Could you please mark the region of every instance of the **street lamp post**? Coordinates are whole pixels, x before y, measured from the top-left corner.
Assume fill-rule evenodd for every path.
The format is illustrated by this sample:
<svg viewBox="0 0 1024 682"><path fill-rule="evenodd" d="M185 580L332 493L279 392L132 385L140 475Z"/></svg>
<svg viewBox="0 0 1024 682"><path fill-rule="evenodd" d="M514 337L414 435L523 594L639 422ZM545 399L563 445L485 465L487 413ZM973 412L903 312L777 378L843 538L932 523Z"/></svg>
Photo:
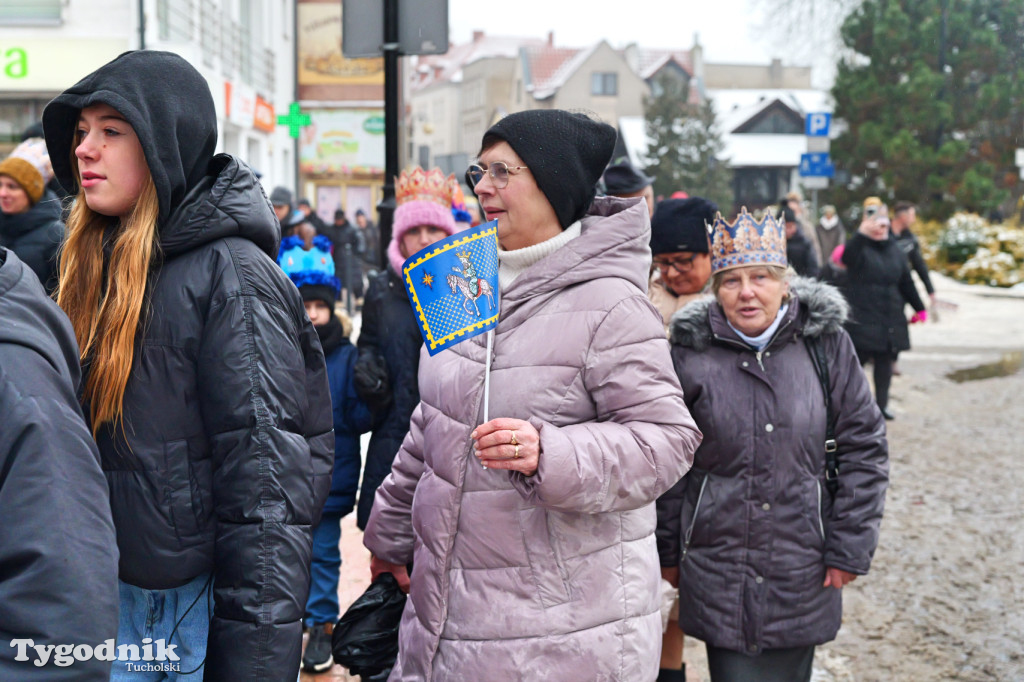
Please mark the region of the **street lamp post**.
<svg viewBox="0 0 1024 682"><path fill-rule="evenodd" d="M384 61L385 127L385 175L381 200L378 205L379 227L380 234L378 260L382 268L387 268L386 250L391 239L395 201L394 178L398 175L399 129L399 87L398 68L400 56L398 10L398 0L384 0L384 41L382 48Z"/></svg>

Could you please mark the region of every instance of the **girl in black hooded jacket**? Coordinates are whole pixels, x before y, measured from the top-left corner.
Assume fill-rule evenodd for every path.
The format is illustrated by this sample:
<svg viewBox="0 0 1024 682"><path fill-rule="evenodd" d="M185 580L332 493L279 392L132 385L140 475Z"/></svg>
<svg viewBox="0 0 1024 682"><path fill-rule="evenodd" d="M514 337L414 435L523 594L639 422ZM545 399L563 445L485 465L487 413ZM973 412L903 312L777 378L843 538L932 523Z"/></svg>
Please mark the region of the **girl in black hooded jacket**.
<svg viewBox="0 0 1024 682"><path fill-rule="evenodd" d="M68 237L60 265L59 303L70 318L80 346L85 378L81 396L107 479L120 554L120 620L117 644L176 646L176 670L218 680L281 680L294 678L300 659L302 618L308 587L312 531L330 484L333 456L331 404L322 350L297 290L275 263L281 230L252 170L226 153L214 156L217 114L205 79L178 55L151 50L124 53L54 99L43 112L44 131L56 177L76 198L68 220ZM131 663L115 661L112 679L133 679Z"/></svg>

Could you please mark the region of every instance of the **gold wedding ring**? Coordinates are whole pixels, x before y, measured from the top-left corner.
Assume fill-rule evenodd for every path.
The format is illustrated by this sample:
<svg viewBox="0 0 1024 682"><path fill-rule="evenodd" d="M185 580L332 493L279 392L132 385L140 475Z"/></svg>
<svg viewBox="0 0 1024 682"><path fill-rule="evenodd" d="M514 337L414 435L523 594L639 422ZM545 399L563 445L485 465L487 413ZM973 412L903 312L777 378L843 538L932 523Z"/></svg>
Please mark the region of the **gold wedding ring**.
<svg viewBox="0 0 1024 682"><path fill-rule="evenodd" d="M511 437L510 444L518 447L518 443L515 430L511 430Z"/></svg>
<svg viewBox="0 0 1024 682"><path fill-rule="evenodd" d="M520 458L519 447L520 447L518 443L515 444L515 449L514 453L513 458L516 459Z"/></svg>

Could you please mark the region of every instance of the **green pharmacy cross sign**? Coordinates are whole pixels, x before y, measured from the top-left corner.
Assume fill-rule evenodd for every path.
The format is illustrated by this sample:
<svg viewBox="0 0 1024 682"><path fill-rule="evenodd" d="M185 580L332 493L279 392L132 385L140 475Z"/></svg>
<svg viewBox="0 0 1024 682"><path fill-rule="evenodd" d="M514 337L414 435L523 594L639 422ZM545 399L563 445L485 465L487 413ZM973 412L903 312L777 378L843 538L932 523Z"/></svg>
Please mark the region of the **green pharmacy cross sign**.
<svg viewBox="0 0 1024 682"><path fill-rule="evenodd" d="M300 134L300 128L309 125L311 121L310 115L301 113L301 108L299 102L292 102L289 107L289 113L286 115L277 115L277 121L279 125L288 125L290 137L294 138L298 138Z"/></svg>

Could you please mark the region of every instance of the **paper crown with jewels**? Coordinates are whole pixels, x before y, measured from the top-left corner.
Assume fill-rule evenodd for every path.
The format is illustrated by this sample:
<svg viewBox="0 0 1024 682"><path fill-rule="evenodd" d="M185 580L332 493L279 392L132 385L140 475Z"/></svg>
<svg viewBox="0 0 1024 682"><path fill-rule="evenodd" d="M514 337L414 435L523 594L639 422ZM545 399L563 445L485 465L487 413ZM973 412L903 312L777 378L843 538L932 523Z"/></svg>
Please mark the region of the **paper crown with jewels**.
<svg viewBox="0 0 1024 682"><path fill-rule="evenodd" d="M711 263L713 273L740 267L759 265L774 265L785 267L789 264L786 255L786 242L784 229L768 211L759 223L744 207L733 223L729 223L718 213L712 228Z"/></svg>
<svg viewBox="0 0 1024 682"><path fill-rule="evenodd" d="M438 204L451 211L453 201L453 184L457 182L453 174L446 177L440 169L435 167L426 173L422 168L417 167L410 171L404 169L396 180L396 205L400 206L411 201L426 201Z"/></svg>

